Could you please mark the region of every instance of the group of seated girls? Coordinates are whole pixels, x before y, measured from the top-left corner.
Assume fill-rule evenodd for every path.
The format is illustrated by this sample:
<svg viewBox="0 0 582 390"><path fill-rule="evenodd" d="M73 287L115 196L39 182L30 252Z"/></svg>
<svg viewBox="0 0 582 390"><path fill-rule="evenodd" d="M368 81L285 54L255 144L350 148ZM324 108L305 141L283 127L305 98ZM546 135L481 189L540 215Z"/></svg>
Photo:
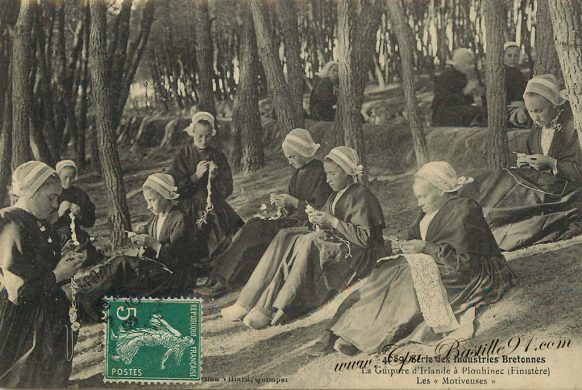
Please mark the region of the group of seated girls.
<svg viewBox="0 0 582 390"><path fill-rule="evenodd" d="M516 166L473 179L458 175L450 164L441 160L427 163L416 172L412 189L421 212L405 237L392 238L392 244L386 246L382 231L385 226L383 210L374 193L359 181L364 169L355 150L344 146L335 147L320 161L315 157L319 147L306 129L295 129L286 136L281 149L294 169L287 193L271 194L271 202L280 210L276 219L253 218L245 224L225 200L233 191L232 175L225 155L208 144L215 132L214 117L206 112L196 114L187 130L194 142L179 153L167 173L152 173L143 184L143 194L152 217L148 224L137 227L131 238L141 252L112 257L76 275L88 253L67 249L64 240L74 241L79 248L90 239L79 227L94 223L94 207L87 196L70 184L78 173L73 161L60 161L55 170L35 160L19 166L13 174L15 206L0 211L0 283L0 337L11 342L0 345L0 370L9 384L29 387L51 375L56 384L71 371L63 346L68 345L68 302L61 286L73 276L82 312L97 318L99 300L105 295L169 296L191 294L202 265L214 267L205 285L194 290L201 295L216 296L243 285L236 303L221 310L224 317L255 329L285 323L316 309L359 280L368 279L343 301L320 340L309 349L309 355L320 356L337 350L346 354L379 352L392 343L410 341L429 343L471 329L478 308L499 300L512 283L513 275L500 251L579 235L579 189L582 182L582 152L566 98L552 75L541 75L528 81L523 98L533 124L525 153L517 153ZM54 226L46 223L54 210L59 220ZM34 342L40 345L38 352L28 353ZM36 371L38 375L29 378L21 373ZM38 363L51 361L40 370Z"/></svg>
<svg viewBox="0 0 582 390"><path fill-rule="evenodd" d="M454 50L452 60L447 63L452 66L435 78L434 87L434 98L432 104L432 126L481 126L486 124L486 108L483 103L485 101L484 88L475 67L475 57L472 51L465 47ZM504 57L505 79L508 125L514 127L527 127L530 123L525 107L523 95L527 83L527 79L518 67L520 60L520 46L515 42L505 42L504 47Z"/></svg>

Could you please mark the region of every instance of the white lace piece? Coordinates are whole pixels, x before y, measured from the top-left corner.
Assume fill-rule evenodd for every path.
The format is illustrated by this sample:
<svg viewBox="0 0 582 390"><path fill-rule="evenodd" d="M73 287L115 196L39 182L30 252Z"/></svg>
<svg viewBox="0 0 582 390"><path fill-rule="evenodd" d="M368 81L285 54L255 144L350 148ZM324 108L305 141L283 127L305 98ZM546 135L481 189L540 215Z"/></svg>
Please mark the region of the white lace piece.
<svg viewBox="0 0 582 390"><path fill-rule="evenodd" d="M446 291L441 280L437 264L431 256L424 254L406 254L405 257L410 267L415 291L420 308L424 318L428 325L437 333L443 333L450 332L459 328L459 324L456 319L448 300Z"/></svg>

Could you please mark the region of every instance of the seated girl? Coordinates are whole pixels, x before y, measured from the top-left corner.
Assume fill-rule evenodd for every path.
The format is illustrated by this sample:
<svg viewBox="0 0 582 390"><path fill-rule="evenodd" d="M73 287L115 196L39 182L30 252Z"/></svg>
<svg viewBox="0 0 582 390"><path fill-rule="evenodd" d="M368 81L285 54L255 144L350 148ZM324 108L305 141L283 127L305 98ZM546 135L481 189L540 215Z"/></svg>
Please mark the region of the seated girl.
<svg viewBox="0 0 582 390"><path fill-rule="evenodd" d="M475 102L474 96L482 97L482 89L475 70L475 58L473 52L469 49L461 48L454 51L452 61L448 62L451 66L435 79L434 86L434 98L431 105L433 113L432 122L433 126L467 126L480 125L485 122L485 114L482 107L478 106Z"/></svg>
<svg viewBox="0 0 582 390"><path fill-rule="evenodd" d="M200 296L215 297L225 293L227 288L232 288L235 283L246 282L269 244L281 229L291 227L306 226L308 222L305 208L308 204L318 209L322 207L332 191L326 181L322 162L314 157L320 145L314 143L310 131L303 129L294 129L286 136L282 146L284 155L295 169L289 184L288 193L284 194L271 194L271 200L280 210L281 218L268 220L259 218L254 218L246 222L236 235L228 249L212 261L214 268L211 274L207 285L195 290Z"/></svg>
<svg viewBox="0 0 582 390"><path fill-rule="evenodd" d="M338 88L339 84L338 65L336 61L329 61L322 69L319 74L321 78L316 83L311 93L309 106L311 118L318 121L335 121L336 107L338 99Z"/></svg>
<svg viewBox="0 0 582 390"><path fill-rule="evenodd" d="M520 60L520 46L515 42L505 42L504 47L505 84L506 86L506 99L508 107L509 125L516 127L523 127L528 125L528 116L523 97L527 83L527 79L518 67Z"/></svg>
<svg viewBox="0 0 582 390"><path fill-rule="evenodd" d="M142 250L136 255L125 255L113 257L103 264L85 271L75 279L79 300L90 315L95 319L96 304L104 295L134 295L149 297L187 294L194 286L197 274L194 264L199 260L197 254L203 252L200 248L206 244L199 236L190 218L177 207L178 195L172 175L157 173L149 176L143 185L143 193L149 210L153 215L152 219L135 233L129 233L130 241Z"/></svg>
<svg viewBox="0 0 582 390"><path fill-rule="evenodd" d="M384 219L380 203L368 188L357 182L363 168L358 162L358 156L354 150L342 145L331 150L324 160L324 168L329 185L334 192L327 200L321 210L308 209L308 220L318 227L312 232L306 227L294 227L281 230L270 244L235 304L221 311L224 317L231 320L243 320L247 326L257 329L281 323L317 308L337 293L370 272L374 260L382 254L384 249L382 234Z"/></svg>
<svg viewBox="0 0 582 390"><path fill-rule="evenodd" d="M217 255L216 251L222 247L227 239L235 233L243 223L240 217L226 201L233 191L233 180L231 170L225 155L210 145L209 141L216 135L214 116L207 112L199 112L193 116L191 124L185 130L193 139L193 145L188 145L179 152L168 171L174 178L177 184L180 195L180 205L202 229L207 241L207 254L200 254L200 258L210 255ZM210 180L210 198L207 185Z"/></svg>
<svg viewBox="0 0 582 390"><path fill-rule="evenodd" d="M486 174L476 184L467 186L463 194L474 199L485 209L485 216L499 245L502 250L511 250L541 242L546 242L567 238L580 233L579 210L576 204L579 188L582 183L582 152L573 122L572 111L562 96L556 78L550 74L535 77L528 82L524 96L525 104L534 123L527 141L527 153L517 153L517 167Z"/></svg>
<svg viewBox="0 0 582 390"><path fill-rule="evenodd" d="M70 160L62 160L57 163L55 168L61 182L62 187L62 191L59 197L58 219L54 226L59 235L62 246L72 238L72 232L74 227L75 239L79 244L87 246L90 256L94 258L96 251L90 241L89 234L81 228L92 227L95 222L95 206L85 191L73 185L74 181L77 179L78 171L77 167L74 161ZM70 222L74 220L73 224Z"/></svg>
<svg viewBox="0 0 582 390"><path fill-rule="evenodd" d="M477 203L470 199L457 197L456 193L463 184L470 182L471 178L459 177L447 162L435 161L426 164L417 171L413 187L414 194L422 211L414 225L409 230L406 241L393 241L393 252L403 254L380 259L366 283L347 297L330 322L326 334L307 352L314 357L338 351L351 356L360 352L372 353L387 352L391 345L412 341L432 344L445 336L449 338L466 338L472 335L476 307L498 301L511 284L513 276L492 235Z"/></svg>
<svg viewBox="0 0 582 390"><path fill-rule="evenodd" d="M69 316L69 301L62 287L82 266L86 253L74 251L63 253L56 232L48 221L55 214L59 205L58 198L61 192L61 183L54 169L39 161L29 161L17 167L12 176L11 194L17 199L14 206L0 209L0 302L0 388L64 388L71 372L72 360L66 357L72 355L76 337Z"/></svg>

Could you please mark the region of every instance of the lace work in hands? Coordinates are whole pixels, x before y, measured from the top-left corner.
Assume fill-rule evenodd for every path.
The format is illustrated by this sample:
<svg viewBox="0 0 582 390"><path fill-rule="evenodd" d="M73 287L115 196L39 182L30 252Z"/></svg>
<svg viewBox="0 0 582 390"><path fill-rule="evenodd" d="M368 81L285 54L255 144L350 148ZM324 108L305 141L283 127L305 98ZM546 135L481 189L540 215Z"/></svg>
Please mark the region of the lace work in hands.
<svg viewBox="0 0 582 390"><path fill-rule="evenodd" d="M424 318L428 325L437 333L444 333L457 329L459 325L455 318L440 277L438 266L431 256L424 254L406 254L405 257L410 267L412 278L417 299Z"/></svg>
<svg viewBox="0 0 582 390"><path fill-rule="evenodd" d="M206 207L202 215L196 222L196 223L199 228L203 225L207 223L207 219L209 214L213 213L214 207L212 203L212 187L211 182L214 177L213 173L209 169L208 173L207 192Z"/></svg>

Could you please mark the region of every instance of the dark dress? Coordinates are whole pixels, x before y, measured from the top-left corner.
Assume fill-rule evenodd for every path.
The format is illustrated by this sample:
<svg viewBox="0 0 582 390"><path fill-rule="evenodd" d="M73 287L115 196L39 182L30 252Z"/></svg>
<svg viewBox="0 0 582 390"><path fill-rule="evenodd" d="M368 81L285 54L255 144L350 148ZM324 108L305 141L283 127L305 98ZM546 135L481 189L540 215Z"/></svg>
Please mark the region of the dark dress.
<svg viewBox="0 0 582 390"><path fill-rule="evenodd" d="M42 223L29 213L19 208L7 208L0 211L0 264L3 288L0 292L0 386L5 388L24 387L63 387L71 372L72 360L68 360L67 356L72 357L72 350L75 341L71 330L68 311L69 303L64 292L59 286L52 271L60 260L60 247L57 234L49 223ZM17 276L22 284L14 291L9 287L12 283L7 272Z"/></svg>
<svg viewBox="0 0 582 390"><path fill-rule="evenodd" d="M518 68L505 66L505 74L506 96L506 100L508 104L514 101L524 101L523 95L528 82L525 76Z"/></svg>
<svg viewBox="0 0 582 390"><path fill-rule="evenodd" d="M270 317L272 309L280 309L291 319L320 306L335 294L359 279L369 274L375 260L385 254L382 233L384 226L384 218L380 203L371 191L361 183L352 184L344 193L333 193L322 208L340 220L336 229L325 229L318 231L309 231L307 227L302 227L282 229L271 243L241 293L237 301L238 305L248 310L258 310Z"/></svg>
<svg viewBox="0 0 582 390"><path fill-rule="evenodd" d="M61 194L58 199L60 205L64 200L76 204L80 207L81 212L76 219L75 230L77 238L80 244L85 244L88 240L87 249L88 256L86 264L91 264L96 260L97 254L96 248L90 242L90 236L83 228L88 228L93 226L96 219L95 210L95 206L86 192L75 186L71 186L67 189L63 189ZM69 213L65 213L54 225L60 238L61 245L64 245L67 241L71 239L71 231L70 227L71 221Z"/></svg>
<svg viewBox="0 0 582 390"><path fill-rule="evenodd" d="M213 178L211 184L213 211L208 217L207 223L202 226L202 234L207 241L208 255L212 255L217 249L221 248L226 240L235 233L243 225L243 221L233 208L225 201L233 193L233 180L230 166L225 155L211 146L202 151L193 145L188 145L181 150L174 160L167 173L174 177L180 194L180 207L188 213L195 222L200 218L206 207L207 195L208 173L195 183L190 179L196 171L197 166L200 161L214 161L218 167L217 176Z"/></svg>
<svg viewBox="0 0 582 390"><path fill-rule="evenodd" d="M237 283L245 283L256 266L269 244L281 229L291 227L306 226L308 222L305 208L308 203L316 209L320 209L333 191L327 184L322 162L318 160L313 160L293 173L288 188L288 194L300 200L297 209L289 209L287 216L279 219L269 220L254 218L246 222L244 226L238 231L228 249L213 260L215 267L211 274L211 278L220 280L224 285L231 287Z"/></svg>
<svg viewBox="0 0 582 390"><path fill-rule="evenodd" d="M582 152L574 126L572 112L566 105L557 119L560 130L555 131L548 154L557 159L557 171L555 175L551 170L539 171L529 167L506 169L484 175L476 178L475 182L466 186L462 190L463 195L474 199L483 207L485 216L498 243L502 250L511 250L538 243L571 237L580 232L579 189L582 182ZM541 144L542 129L534 125L527 140L527 153L532 154L543 154Z"/></svg>
<svg viewBox="0 0 582 390"><path fill-rule="evenodd" d="M466 75L453 68L448 68L440 75L435 78L434 85L434 98L431 105L433 114L432 121L432 126L469 126L477 118L481 120L484 114L481 108L473 105L474 99L472 95L464 95L463 90L468 83Z"/></svg>
<svg viewBox="0 0 582 390"><path fill-rule="evenodd" d="M457 319L468 309L498 301L512 284L513 275L500 252L483 216L481 208L472 200L464 198L455 198L447 202L437 213L428 226L426 240L434 245L434 251L427 253L436 263L442 284L446 290L446 297ZM352 344L360 350L370 353L385 351L388 346L405 340L429 343L439 340L442 336L426 325L419 303L415 284L410 264L402 254L379 261L364 286L350 294L340 306L328 326L331 332ZM408 233L408 239L421 239L419 223L424 215L422 213Z"/></svg>
<svg viewBox="0 0 582 390"><path fill-rule="evenodd" d="M154 216L147 226L147 234L157 239L162 245L159 254L148 248L140 257L123 255L112 258L104 263L86 270L75 278L78 288L78 297L86 313L94 318L95 308L101 298L107 295L153 297L159 297L179 295L190 293L195 284L197 273L194 264L198 262L200 258L195 255L201 252L200 248L205 243L199 239L195 240L198 236L190 218L181 210L174 208L170 210L158 238L156 232L159 216Z"/></svg>
<svg viewBox="0 0 582 390"><path fill-rule="evenodd" d="M320 121L335 121L336 110L333 106L337 104L338 97L336 89L335 89L332 81L327 77L323 77L317 82L312 91L310 97L310 114L312 119Z"/></svg>

